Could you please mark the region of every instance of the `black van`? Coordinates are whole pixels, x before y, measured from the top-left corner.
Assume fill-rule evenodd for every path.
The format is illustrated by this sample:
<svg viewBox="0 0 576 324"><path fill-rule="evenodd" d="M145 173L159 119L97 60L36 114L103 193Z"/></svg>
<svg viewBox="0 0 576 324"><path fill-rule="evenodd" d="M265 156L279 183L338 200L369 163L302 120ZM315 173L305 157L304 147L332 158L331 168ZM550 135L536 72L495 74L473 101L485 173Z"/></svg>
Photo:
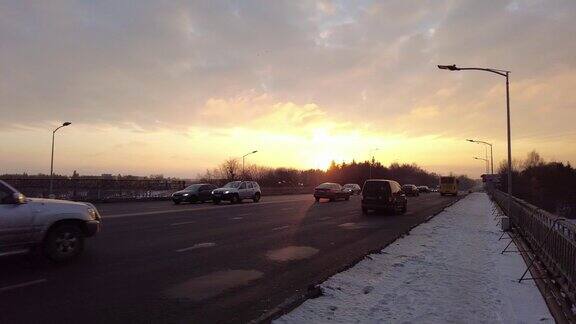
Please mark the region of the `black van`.
<svg viewBox="0 0 576 324"><path fill-rule="evenodd" d="M392 180L370 179L365 182L362 191L362 200L361 205L363 214L367 214L369 210L387 210L396 213L405 213L407 210L407 199L401 188L400 184L397 182Z"/></svg>

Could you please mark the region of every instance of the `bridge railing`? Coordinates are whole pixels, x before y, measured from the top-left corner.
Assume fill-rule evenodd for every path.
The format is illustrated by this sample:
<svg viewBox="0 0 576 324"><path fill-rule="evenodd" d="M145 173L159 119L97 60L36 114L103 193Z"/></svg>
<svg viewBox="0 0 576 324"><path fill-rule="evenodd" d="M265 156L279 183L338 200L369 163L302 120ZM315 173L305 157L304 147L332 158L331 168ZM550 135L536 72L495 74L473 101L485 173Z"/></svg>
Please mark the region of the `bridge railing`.
<svg viewBox="0 0 576 324"><path fill-rule="evenodd" d="M92 201L119 200L149 199L168 198L173 192L183 189L185 185L185 181L175 180L166 180L162 179L154 180L143 179L135 180L113 179L94 179L72 178L55 178L53 181L53 193L55 198L71 200ZM50 179L35 178L31 179L21 178L23 179L6 179L5 181L29 197L48 197L49 193Z"/></svg>
<svg viewBox="0 0 576 324"><path fill-rule="evenodd" d="M562 290L567 296L571 300L572 304L576 304L576 225L553 214L543 210L523 200L513 197L511 202L510 213L507 212L508 204L508 194L498 190L491 190L490 194L494 200L507 215L510 219L513 227L519 230L520 234L525 238L538 258L543 262L546 268L559 284Z"/></svg>

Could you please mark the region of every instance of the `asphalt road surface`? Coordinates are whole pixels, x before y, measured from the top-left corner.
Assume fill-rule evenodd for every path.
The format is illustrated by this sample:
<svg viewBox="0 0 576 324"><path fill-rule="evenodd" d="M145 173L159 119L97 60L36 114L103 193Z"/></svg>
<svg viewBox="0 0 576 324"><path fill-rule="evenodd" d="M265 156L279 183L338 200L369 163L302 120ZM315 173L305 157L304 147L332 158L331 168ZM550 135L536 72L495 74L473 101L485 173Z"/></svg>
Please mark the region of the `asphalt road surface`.
<svg viewBox="0 0 576 324"><path fill-rule="evenodd" d="M38 256L23 256L0 259L0 323L55 323L78 322L120 323L161 322L192 323L243 323L258 318L292 296L304 293L310 285L319 283L367 254L392 242L397 236L441 210L457 198L432 193L410 198L406 215L361 214L359 196L347 201L314 203L312 195L265 197L258 203L247 202L239 205L185 204L174 206L169 202L111 203L97 206L103 215L103 231L96 236L87 240L85 253L75 262L65 265L54 265Z"/></svg>

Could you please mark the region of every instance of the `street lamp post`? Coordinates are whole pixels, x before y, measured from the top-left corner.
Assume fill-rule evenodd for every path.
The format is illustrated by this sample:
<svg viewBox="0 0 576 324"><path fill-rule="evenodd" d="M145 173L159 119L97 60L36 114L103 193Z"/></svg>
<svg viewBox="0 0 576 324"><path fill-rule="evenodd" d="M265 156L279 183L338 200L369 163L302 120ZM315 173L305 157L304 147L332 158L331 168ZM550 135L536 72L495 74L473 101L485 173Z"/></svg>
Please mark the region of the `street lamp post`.
<svg viewBox="0 0 576 324"><path fill-rule="evenodd" d="M255 150L253 151L248 153L242 156L242 174L243 178L245 176L245 172L244 168L245 164L245 157L251 154L254 154L258 152L259 151Z"/></svg>
<svg viewBox="0 0 576 324"><path fill-rule="evenodd" d="M489 171L488 163L488 159L476 157L474 157L474 159L479 160L481 160L485 162L485 170L487 174Z"/></svg>
<svg viewBox="0 0 576 324"><path fill-rule="evenodd" d="M54 150L55 134L60 128L65 127L71 125L71 122L64 122L62 125L53 130L52 138L51 155L50 175L49 194L49 196L51 196L53 191L53 170L54 154Z"/></svg>
<svg viewBox="0 0 576 324"><path fill-rule="evenodd" d="M377 148L370 150L370 155L369 172L369 179L372 179L372 167L374 159L374 152L380 150Z"/></svg>
<svg viewBox="0 0 576 324"><path fill-rule="evenodd" d="M466 68L458 67L454 64L452 65L438 65L438 68L441 69L453 71L470 70L484 71L496 74L505 77L506 81L506 97L507 119L507 154L508 160L507 177L508 179L507 184L508 198L508 202L507 207L508 215L509 217L511 212L512 190L512 169L511 146L511 138L510 115L510 106L509 83L509 77L510 71L494 69L490 68Z"/></svg>
<svg viewBox="0 0 576 324"><path fill-rule="evenodd" d="M467 141L480 144L483 144L490 147L490 173L493 174L494 174L493 163L493 145L494 144L479 140L467 139Z"/></svg>

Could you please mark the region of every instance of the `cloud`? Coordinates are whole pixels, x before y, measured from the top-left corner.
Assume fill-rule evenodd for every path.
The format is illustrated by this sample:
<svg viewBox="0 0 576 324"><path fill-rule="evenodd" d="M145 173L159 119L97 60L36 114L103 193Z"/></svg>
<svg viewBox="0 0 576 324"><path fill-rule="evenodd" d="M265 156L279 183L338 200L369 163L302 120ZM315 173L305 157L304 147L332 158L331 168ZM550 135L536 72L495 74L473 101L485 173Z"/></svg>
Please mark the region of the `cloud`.
<svg viewBox="0 0 576 324"><path fill-rule="evenodd" d="M574 119L576 55L576 44L571 40L576 32L576 1L385 1L344 2L340 1L144 1L120 1L2 2L0 8L0 129L27 128L46 129L62 120L71 120L76 125L97 125L102 133L109 128L148 133L169 131L196 137L199 129L216 134L228 134L228 129L251 128L278 134L308 133L315 128L328 128L346 133L353 129L382 136L401 135L411 139L429 135L458 138L485 133L498 140L504 139L503 78L480 73L438 71L435 64L452 64L511 69L514 134L525 135L562 133L572 127L568 121Z"/></svg>

